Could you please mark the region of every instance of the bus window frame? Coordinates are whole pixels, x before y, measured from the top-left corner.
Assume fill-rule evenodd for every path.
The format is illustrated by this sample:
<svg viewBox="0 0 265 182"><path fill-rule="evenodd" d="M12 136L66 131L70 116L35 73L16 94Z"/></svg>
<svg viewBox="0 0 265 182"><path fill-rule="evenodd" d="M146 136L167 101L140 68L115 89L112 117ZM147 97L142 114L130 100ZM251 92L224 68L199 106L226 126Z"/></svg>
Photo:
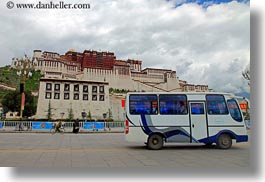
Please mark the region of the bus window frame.
<svg viewBox="0 0 265 182"><path fill-rule="evenodd" d="M191 102L190 105L190 114L193 115L205 115L206 114L205 107L205 103L203 102ZM193 108L194 110L194 105L200 105L199 111L201 112L198 113L194 112Z"/></svg>
<svg viewBox="0 0 265 182"><path fill-rule="evenodd" d="M158 95L156 94L130 94L129 97L129 111L130 115L140 115L142 114L147 115L158 115L158 104L159 106L158 101ZM131 109L131 96L155 96L156 98L156 106L157 104L156 110L155 112L145 113L132 113L130 107ZM150 109L152 109L152 106L153 102L152 104L153 101L148 101L149 102L150 102ZM142 101L142 102L146 102L146 101ZM137 101L132 101L135 102Z"/></svg>
<svg viewBox="0 0 265 182"><path fill-rule="evenodd" d="M180 116L184 115L188 115L189 114L188 105L187 95L185 94L159 94L159 99L158 97L159 105L158 103L159 114L161 115L182 115ZM161 114L160 110L161 106L161 104L160 106L161 102L160 97L162 96L183 96L185 97L185 101L183 101L187 104L185 105L186 109L186 112L184 113L163 113Z"/></svg>
<svg viewBox="0 0 265 182"><path fill-rule="evenodd" d="M224 115L228 115L230 114L228 109L227 102L224 95L220 94L207 94L205 95L206 107L206 113L209 115L218 115L216 116ZM207 96L221 96L223 99L224 103L226 107L226 112L224 113L210 113L209 106L208 108L208 103L209 99L208 101Z"/></svg>

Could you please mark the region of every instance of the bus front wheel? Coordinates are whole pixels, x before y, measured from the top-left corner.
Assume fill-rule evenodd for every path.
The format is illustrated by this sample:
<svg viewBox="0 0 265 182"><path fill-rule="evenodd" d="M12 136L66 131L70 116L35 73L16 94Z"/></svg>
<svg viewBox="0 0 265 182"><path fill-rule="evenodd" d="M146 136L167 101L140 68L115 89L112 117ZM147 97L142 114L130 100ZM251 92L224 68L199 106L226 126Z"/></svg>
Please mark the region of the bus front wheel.
<svg viewBox="0 0 265 182"><path fill-rule="evenodd" d="M232 144L232 138L227 134L223 134L219 136L217 143L217 147L221 149L227 149L231 148Z"/></svg>
<svg viewBox="0 0 265 182"><path fill-rule="evenodd" d="M164 143L163 138L162 136L157 134L155 134L151 135L148 139L147 146L149 149L155 150L158 150L162 148Z"/></svg>

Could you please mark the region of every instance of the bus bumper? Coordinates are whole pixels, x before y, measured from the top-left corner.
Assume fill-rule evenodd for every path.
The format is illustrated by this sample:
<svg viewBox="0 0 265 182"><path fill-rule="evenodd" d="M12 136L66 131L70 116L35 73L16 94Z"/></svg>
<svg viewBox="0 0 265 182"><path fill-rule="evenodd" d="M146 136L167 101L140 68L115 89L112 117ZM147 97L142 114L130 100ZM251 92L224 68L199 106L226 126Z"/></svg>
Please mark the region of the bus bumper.
<svg viewBox="0 0 265 182"><path fill-rule="evenodd" d="M248 140L248 135L237 135L236 138L236 142L239 142L237 143L242 142L247 142Z"/></svg>

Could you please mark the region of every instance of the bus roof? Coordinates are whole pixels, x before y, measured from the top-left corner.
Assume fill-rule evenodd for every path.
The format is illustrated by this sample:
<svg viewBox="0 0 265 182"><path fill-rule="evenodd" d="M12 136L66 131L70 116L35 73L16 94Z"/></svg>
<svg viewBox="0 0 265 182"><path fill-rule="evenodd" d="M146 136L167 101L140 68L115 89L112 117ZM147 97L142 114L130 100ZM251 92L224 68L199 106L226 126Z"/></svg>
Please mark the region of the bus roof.
<svg viewBox="0 0 265 182"><path fill-rule="evenodd" d="M136 94L179 94L194 95L200 95L215 94L225 95L229 96L236 97L235 95L231 93L219 92L128 92L127 95Z"/></svg>

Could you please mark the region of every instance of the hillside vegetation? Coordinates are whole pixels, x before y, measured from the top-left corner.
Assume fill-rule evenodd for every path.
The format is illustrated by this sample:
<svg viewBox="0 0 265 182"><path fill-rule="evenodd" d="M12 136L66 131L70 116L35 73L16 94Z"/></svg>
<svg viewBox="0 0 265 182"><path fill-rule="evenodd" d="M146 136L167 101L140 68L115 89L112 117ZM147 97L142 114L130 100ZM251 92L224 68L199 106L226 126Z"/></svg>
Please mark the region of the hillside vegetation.
<svg viewBox="0 0 265 182"><path fill-rule="evenodd" d="M0 70L0 83L3 83L12 87L18 87L20 80L18 75L17 74L17 70L13 69L8 66L4 66L6 67L1 67Z"/></svg>
<svg viewBox="0 0 265 182"><path fill-rule="evenodd" d="M19 70L9 67L11 66L7 66L3 67L0 67L0 84L2 84L19 89L20 79L21 78L17 75L17 71ZM25 84L25 91L38 91L39 87L39 81L42 76L40 72L41 71L33 71L32 73L32 77L28 78L28 79ZM0 89L0 102L6 94L10 92L11 91L1 88Z"/></svg>
<svg viewBox="0 0 265 182"><path fill-rule="evenodd" d="M17 88L19 88L20 81L20 77L17 75L17 71L19 70L9 67L11 66L0 67L0 83L2 83L9 86ZM39 81L42 75L41 75L40 71L33 71L32 77L29 77L27 81L26 80L25 89L27 91L37 91L39 87Z"/></svg>

